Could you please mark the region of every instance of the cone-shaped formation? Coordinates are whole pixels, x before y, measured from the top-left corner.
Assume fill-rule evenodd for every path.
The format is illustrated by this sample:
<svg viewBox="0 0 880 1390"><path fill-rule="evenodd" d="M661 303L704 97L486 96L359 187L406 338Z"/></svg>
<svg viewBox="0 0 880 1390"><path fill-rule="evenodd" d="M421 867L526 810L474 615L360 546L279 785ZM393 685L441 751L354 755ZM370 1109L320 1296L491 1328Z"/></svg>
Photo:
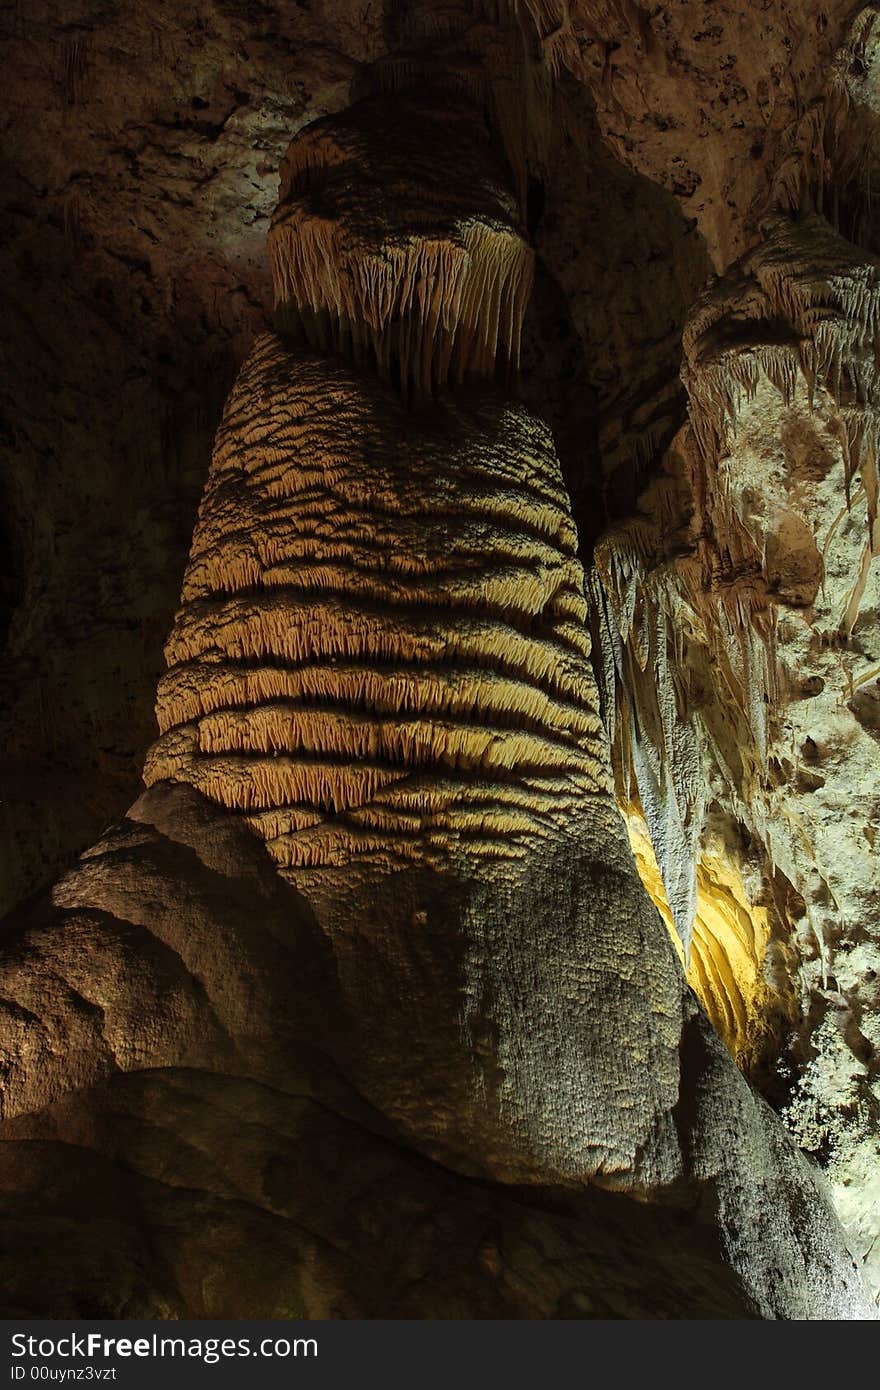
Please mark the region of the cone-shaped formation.
<svg viewBox="0 0 880 1390"><path fill-rule="evenodd" d="M426 395L447 381L492 377L497 361L517 366L521 329L533 275L533 254L520 235L516 207L478 111L466 105L452 111L447 96L376 97L307 127L291 145L282 168L281 199L268 238L281 328L300 333L311 346L344 352L358 360L374 358L383 377L400 379L404 392Z"/></svg>
<svg viewBox="0 0 880 1390"><path fill-rule="evenodd" d="M412 1142L449 1167L494 1180L581 1185L587 1177L641 1191L676 1181L681 1162L671 1114L677 1092L681 982L665 932L640 885L613 798L605 733L598 716L576 534L549 430L522 407L481 388L438 407L410 412L394 391L345 362L302 357L271 335L261 340L238 380L219 433L158 698L161 737L147 758L147 783L184 783L236 814L263 839L280 872L307 901L334 952L342 1008L362 1040L336 1053L348 1078ZM585 1000L613 997L614 1025Z"/></svg>
<svg viewBox="0 0 880 1390"><path fill-rule="evenodd" d="M179 612L166 652L170 667L159 688L158 714L163 736L148 757L146 780L183 780L248 817L282 867L320 866L366 855L385 865L460 851L492 860L515 857L564 826L586 794L608 790L591 674L576 537L549 430L520 407L487 399L449 409L443 421L415 423L391 391L364 380L345 365L296 358L275 337L265 337L244 369L227 406L199 519ZM389 444L408 430L406 453Z"/></svg>

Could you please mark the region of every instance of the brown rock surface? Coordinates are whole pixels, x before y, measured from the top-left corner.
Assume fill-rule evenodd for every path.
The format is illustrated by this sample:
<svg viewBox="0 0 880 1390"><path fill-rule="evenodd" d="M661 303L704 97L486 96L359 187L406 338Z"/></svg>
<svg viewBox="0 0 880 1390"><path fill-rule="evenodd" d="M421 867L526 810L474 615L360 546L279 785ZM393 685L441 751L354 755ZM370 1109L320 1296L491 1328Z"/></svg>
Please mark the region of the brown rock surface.
<svg viewBox="0 0 880 1390"><path fill-rule="evenodd" d="M430 1128L435 1077L448 1103L448 1017L470 989L512 988L511 960L471 958L468 973L424 1026L436 1046L419 1057L419 1107L401 1114L415 1038L377 1030L376 1002L345 994L344 964L353 942L322 934L304 898L280 879L259 840L187 786L158 786L145 793L124 821L5 933L2 967L4 1074L8 1077L0 1153L0 1223L6 1248L0 1305L5 1316L131 1317L869 1317L870 1308L815 1179L762 1102L753 1097L673 968L666 972L670 994L679 996L675 1082L649 1153L588 1185L548 1183L536 1169L527 1187L460 1176L494 1161L486 1133L469 1131L460 1101L445 1114L446 1163L429 1162L412 1124ZM568 1034L580 1053L581 1087L547 1088L551 1072L519 1075L518 1096L568 1101L594 1092L602 1104L601 1137L624 1133L644 1082L655 1075L633 1023L645 1006L618 986L619 1003L604 1015L609 1047L579 1030ZM435 943L461 930L460 902L435 896L435 936L411 951L434 986L441 981ZM371 1053L398 1113L367 1105L346 1079ZM550 950L542 958L545 988L590 999L590 975L574 981L564 958ZM675 959L663 926L648 908L644 944L656 991L659 961ZM400 932L399 895L382 903L385 933ZM399 980L383 1006L412 1026ZM471 1070L494 1067L489 1037L469 1054ZM586 888L586 912L595 908L597 881L574 874ZM612 968L594 982L602 995L615 988ZM529 896L533 914L548 894L543 883ZM565 1110L557 1108L550 1121L558 1145ZM528 1130L512 1141L526 1155Z"/></svg>
<svg viewBox="0 0 880 1390"><path fill-rule="evenodd" d="M813 216L768 223L765 240L697 302L684 336L691 421L667 459L667 475L643 498L641 515L599 541L595 589L605 660L607 708L620 701L616 724L622 800L638 788L679 928L687 935L694 914L699 845L720 826L734 855L749 846L755 900L772 909L778 946L775 986L789 999L788 1044L778 1041L770 1086L798 1138L829 1170L859 1252L875 1269L878 1087L874 982L880 958L875 906L879 763L869 695L880 670L877 640L878 554L876 457L877 261Z"/></svg>
<svg viewBox="0 0 880 1390"><path fill-rule="evenodd" d="M807 20L790 1L685 0L651 11L629 0L523 0L502 6L210 0L178 8L84 0L9 7L2 271L10 305L3 329L2 774L0 899L10 906L85 855L3 929L4 1209L33 1243L6 1295L10 1313L374 1316L401 1308L410 1316L870 1316L824 1195L771 1114L740 1077L683 983L674 948L639 885L611 790L630 819L646 885L691 949L690 976L715 1025L828 1178L853 1251L877 1285L878 1159L877 686L877 239L873 229L879 16L835 2ZM292 147L321 154L287 166L275 235L278 326L361 359L359 367L287 359L269 338L245 369L209 474L210 441L232 381L270 313L264 247L285 147L303 126L344 108ZM337 458L353 432L364 497L337 515L288 403L331 393ZM444 608L471 607L476 670L419 690L416 719L401 704L415 654L460 640L447 614L388 623L395 604L417 611L440 586ZM334 631L351 657L354 591L392 665L359 686L328 650ZM246 401L264 390L293 470L262 439L247 485L232 435L249 449ZM614 762L598 721L574 543L556 452L588 559L597 673ZM319 526L346 529L342 551L290 544L317 485ZM146 794L121 822L154 732L150 711L167 630L173 629ZM407 523L407 458L376 466L391 436L408 442L425 524ZM319 690L292 689L296 642L335 670ZM61 1224L74 1223L70 1269L47 1285L43 1259ZM423 410L411 415L373 378L372 352L386 378L412 383ZM671 1230L681 1230L684 1311L666 1293ZM521 328L521 406L507 398L534 257L535 292ZM512 616L528 681L499 668ZM263 1254L246 1293L229 1276L249 1243ZM89 1233L75 1185L103 1194L100 1232ZM198 499L209 477L178 619L171 624ZM373 190L326 175L361 161L375 173ZM369 555L382 489L394 517ZM446 1270L466 1247L468 1277L454 1294ZM69 1175L49 1210L37 1195L58 1171ZM380 196L393 165L413 199ZM391 874L409 816L414 852ZM535 694L540 649L555 687ZM443 507L461 528L444 555ZM379 1258L380 1293L356 1269ZM406 114L406 140L393 150L394 111ZM341 1233L335 1193L355 1215ZM469 172L455 191L455 146Z"/></svg>

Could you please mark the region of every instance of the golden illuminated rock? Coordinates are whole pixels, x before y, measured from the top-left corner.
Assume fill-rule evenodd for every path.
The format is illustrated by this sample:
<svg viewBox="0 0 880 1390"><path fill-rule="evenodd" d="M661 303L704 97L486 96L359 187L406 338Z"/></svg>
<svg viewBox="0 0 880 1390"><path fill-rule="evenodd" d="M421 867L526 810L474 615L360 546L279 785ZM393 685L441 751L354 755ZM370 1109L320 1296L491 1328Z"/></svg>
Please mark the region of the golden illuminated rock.
<svg viewBox="0 0 880 1390"><path fill-rule="evenodd" d="M576 818L582 798L608 792L601 725L597 716L576 537L549 432L522 408L490 398L448 407L443 417L409 417L394 396L338 364L295 357L275 338L265 338L245 368L228 405L204 499L157 704L162 737L148 757L146 780L183 780L246 816L284 870L365 860L387 871L412 858L428 862L522 859Z"/></svg>
<svg viewBox="0 0 880 1390"><path fill-rule="evenodd" d="M644 819L634 808L627 814L627 828L642 881L661 914L680 953L690 986L694 988L715 1028L739 1064L747 1067L761 1053L768 1024L767 1013L781 1002L773 996L764 972L770 931L767 909L750 902L738 867L720 843L702 851L696 866L696 905L687 960L680 941L664 885Z"/></svg>

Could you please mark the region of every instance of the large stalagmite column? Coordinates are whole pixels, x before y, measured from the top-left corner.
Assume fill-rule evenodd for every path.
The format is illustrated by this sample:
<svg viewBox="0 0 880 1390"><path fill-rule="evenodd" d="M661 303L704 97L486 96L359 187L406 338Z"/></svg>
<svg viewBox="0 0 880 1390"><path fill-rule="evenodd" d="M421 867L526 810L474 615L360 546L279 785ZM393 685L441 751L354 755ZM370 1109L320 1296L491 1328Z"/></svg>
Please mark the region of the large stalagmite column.
<svg viewBox="0 0 880 1390"><path fill-rule="evenodd" d="M162 736L148 757L146 781L185 781L238 814L264 839L282 874L306 897L333 946L344 1004L357 1041L342 1061L361 1089L417 1143L464 1171L525 1182L601 1180L644 1188L676 1179L681 1165L671 1114L677 1097L680 985L674 954L637 877L610 787L605 737L597 712L576 537L550 432L491 380L515 363L532 261L478 112L413 98L368 100L298 136L287 156L271 243L282 323L324 352L300 356L271 336L258 343L229 401L205 493L157 707Z"/></svg>
<svg viewBox="0 0 880 1390"><path fill-rule="evenodd" d="M0 1225L12 1204L14 1232L35 1231L9 1297L17 1309L80 1315L83 1278L88 1315L286 1316L564 1316L572 1308L646 1316L681 1315L864 1316L863 1292L823 1196L769 1111L755 1099L687 989L669 935L640 883L615 796L592 670L576 538L550 432L511 397L532 258L478 107L424 91L370 98L300 134L288 154L271 242L281 331L262 338L242 370L219 431L157 701L160 735L147 757L145 796L4 939L0 960L4 1093ZM70 1265L46 1285L42 1251L61 1219ZM94 1212L101 1212L113 1260L94 1262ZM69 1191L74 1180L90 1192L85 1223Z"/></svg>

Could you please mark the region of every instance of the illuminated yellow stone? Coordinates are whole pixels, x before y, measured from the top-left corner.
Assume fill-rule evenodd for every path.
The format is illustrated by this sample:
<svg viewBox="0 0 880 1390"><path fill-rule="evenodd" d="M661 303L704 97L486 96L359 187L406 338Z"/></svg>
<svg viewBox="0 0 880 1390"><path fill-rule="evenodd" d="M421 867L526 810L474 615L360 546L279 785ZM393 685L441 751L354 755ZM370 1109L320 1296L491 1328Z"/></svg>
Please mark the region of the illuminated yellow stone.
<svg viewBox="0 0 880 1390"><path fill-rule="evenodd" d="M739 869L719 844L703 852L697 866L697 904L689 961L685 961L684 951L673 918L645 821L638 810L631 809L624 815L641 880L666 923L690 984L699 997L712 1024L740 1065L749 1062L758 1048L764 1028L771 991L764 977L763 964L770 933L767 909L750 904Z"/></svg>

